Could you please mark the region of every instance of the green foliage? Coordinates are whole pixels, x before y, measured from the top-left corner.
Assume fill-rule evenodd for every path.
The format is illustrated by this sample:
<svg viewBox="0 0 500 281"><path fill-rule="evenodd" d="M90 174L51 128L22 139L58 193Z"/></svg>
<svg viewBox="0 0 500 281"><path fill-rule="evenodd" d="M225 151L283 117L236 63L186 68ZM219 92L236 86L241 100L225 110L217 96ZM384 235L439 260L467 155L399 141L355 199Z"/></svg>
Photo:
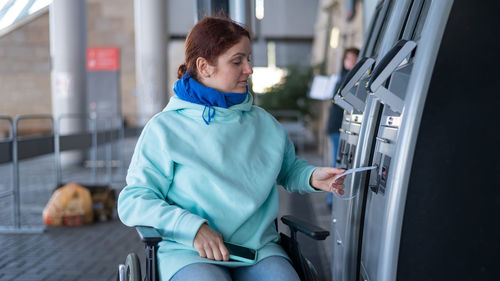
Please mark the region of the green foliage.
<svg viewBox="0 0 500 281"><path fill-rule="evenodd" d="M313 67L301 68L296 66L288 67L287 74L280 83L268 89L265 93L256 95L257 97L256 101L259 106L269 111L284 110L297 110L304 116L309 115L310 111L307 95L309 91L310 85L313 75Z"/></svg>

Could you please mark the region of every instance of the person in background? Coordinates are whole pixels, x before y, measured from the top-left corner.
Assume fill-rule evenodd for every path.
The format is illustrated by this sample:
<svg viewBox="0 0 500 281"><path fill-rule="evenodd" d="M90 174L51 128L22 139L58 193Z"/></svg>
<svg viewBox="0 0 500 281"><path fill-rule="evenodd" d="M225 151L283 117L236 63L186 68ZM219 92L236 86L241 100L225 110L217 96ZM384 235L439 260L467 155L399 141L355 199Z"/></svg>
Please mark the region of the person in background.
<svg viewBox="0 0 500 281"><path fill-rule="evenodd" d="M330 108L327 126L327 132L330 138L331 143L332 147L332 167L336 167L339 143L340 134L339 129L341 128L343 115L343 109L336 104L332 104ZM347 49L344 51L342 68L333 93L336 94L340 86L345 78L347 73L354 67L357 61L359 54L359 49L353 47ZM327 204L330 209L332 207L333 199L333 194L329 193L327 196Z"/></svg>
<svg viewBox="0 0 500 281"><path fill-rule="evenodd" d="M253 97L248 92L248 80L253 71L251 64L251 37L247 29L225 17L208 17L199 21L188 34L185 45L185 62L178 69L178 79L174 86L175 93L164 110L153 117L146 125L138 140L126 178L127 185L120 193L118 201L118 213L122 222L128 226L143 225L156 228L163 236L157 254L160 279L165 281L222 280L298 281L299 277L291 265L288 256L278 243L279 237L275 223L278 213L278 184L291 192L309 193L322 191L343 193L343 178L334 180L343 170L330 167L314 167L296 156L294 146L281 124L263 109L253 104ZM229 260L229 252L223 242L228 242L256 250L257 258L254 264Z"/></svg>

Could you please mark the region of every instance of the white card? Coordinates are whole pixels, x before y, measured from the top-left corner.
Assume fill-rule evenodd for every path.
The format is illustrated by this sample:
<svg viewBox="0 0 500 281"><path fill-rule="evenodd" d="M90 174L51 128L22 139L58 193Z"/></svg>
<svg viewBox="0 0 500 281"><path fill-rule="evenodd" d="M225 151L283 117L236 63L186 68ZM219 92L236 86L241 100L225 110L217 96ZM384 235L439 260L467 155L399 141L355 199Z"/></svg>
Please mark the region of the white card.
<svg viewBox="0 0 500 281"><path fill-rule="evenodd" d="M334 178L334 182L339 178L344 176L358 172L372 170L377 168L377 166L370 166L366 167L360 167L352 169L347 170L343 173L338 175Z"/></svg>
<svg viewBox="0 0 500 281"><path fill-rule="evenodd" d="M340 199L345 200L350 200L356 197L358 193L359 189L359 185L354 187L352 183L346 186L345 185L344 194L342 194L342 195L335 192L333 192L334 196ZM359 172L365 171L372 170L377 168L377 166L370 166L368 167L362 167L351 169L348 170L341 174L337 175L334 179L335 182L338 178ZM350 189L352 188L353 190Z"/></svg>

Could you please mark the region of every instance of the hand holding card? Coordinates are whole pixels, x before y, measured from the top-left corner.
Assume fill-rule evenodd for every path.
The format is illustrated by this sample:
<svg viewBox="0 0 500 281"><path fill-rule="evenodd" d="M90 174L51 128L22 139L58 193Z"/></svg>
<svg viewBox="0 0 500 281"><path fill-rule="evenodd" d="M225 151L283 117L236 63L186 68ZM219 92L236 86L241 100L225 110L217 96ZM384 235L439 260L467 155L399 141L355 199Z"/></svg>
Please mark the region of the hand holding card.
<svg viewBox="0 0 500 281"><path fill-rule="evenodd" d="M355 186L354 188L352 184L349 184L345 190L344 189L342 193L334 192L333 192L336 197L343 200L348 200L352 199L357 196L359 187ZM345 177L352 174L353 175L358 172L360 172L372 170L377 168L377 166L369 166L367 167L360 167L352 169L347 170L341 174L337 175L334 179L334 182L341 178Z"/></svg>

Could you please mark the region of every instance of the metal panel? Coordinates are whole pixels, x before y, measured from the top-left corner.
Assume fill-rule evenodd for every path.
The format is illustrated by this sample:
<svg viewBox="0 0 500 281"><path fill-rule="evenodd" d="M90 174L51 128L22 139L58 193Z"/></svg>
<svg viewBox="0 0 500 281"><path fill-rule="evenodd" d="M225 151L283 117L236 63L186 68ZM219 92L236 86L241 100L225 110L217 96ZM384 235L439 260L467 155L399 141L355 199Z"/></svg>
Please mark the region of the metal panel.
<svg viewBox="0 0 500 281"><path fill-rule="evenodd" d="M98 114L104 114L107 116L118 116L121 114L120 101L120 71L87 71L87 101L89 105L89 109L92 113L94 110Z"/></svg>
<svg viewBox="0 0 500 281"><path fill-rule="evenodd" d="M333 280L343 280L343 275L347 273L344 269L346 261L345 258L345 250L343 244L342 237L336 232L334 233L333 250L333 266L332 270L333 276Z"/></svg>
<svg viewBox="0 0 500 281"><path fill-rule="evenodd" d="M417 60L426 55L427 63L422 71L428 72L432 70L432 65L429 60L435 59L435 51L429 53L428 45L439 45L443 27L446 20L451 1L432 1L427 18L418 18L425 21L423 34L415 53L414 64L410 63L401 67L390 78L389 90L404 101L404 108L400 114L393 111L385 105L382 115L373 162L379 162L379 168L377 182L378 189L374 188L377 192L372 191L368 193L363 238L363 245L361 261L363 270L367 275L367 280L384 281L396 280L398 250L402 218L404 208L406 191L402 184L409 164L408 145L412 140L408 139L407 128L408 124L419 123L408 113L416 111L415 104L409 104L408 101L422 95L422 91L416 92L411 87L423 88L425 81L419 81L423 85L415 85L414 81L422 79L413 74L422 64ZM383 166L387 170L385 176L381 170ZM415 22L413 22L409 28L414 28ZM422 4L413 6L421 8Z"/></svg>
<svg viewBox="0 0 500 281"><path fill-rule="evenodd" d="M0 121L7 122L9 131L8 132L8 137L3 137L5 138L0 139L0 163L3 163L12 161L12 151L13 129L13 120L8 116L0 115Z"/></svg>
<svg viewBox="0 0 500 281"><path fill-rule="evenodd" d="M386 207L385 221L381 239L381 251L379 257L379 271L376 280L396 280L397 264L402 221L405 202L407 182L407 171L409 171L412 157L409 148L414 147L415 137L420 118L415 115L422 112L422 103L431 77L423 73L432 73L433 65L451 7L453 1L432 1L427 17L420 20L425 20L421 39L415 55L414 75L412 75L408 83L408 87L405 110L399 134L400 139L394 155L391 174L388 180L390 187L388 194L388 203Z"/></svg>
<svg viewBox="0 0 500 281"><path fill-rule="evenodd" d="M48 136L30 137L18 138L18 148L19 146L18 156L19 160L30 158L52 153L54 152L54 137L50 135ZM67 151L77 149L91 148L91 133L82 133L80 134L73 134L61 136L61 151ZM10 162L12 161L12 141L0 141L0 164ZM101 145L104 144L119 140L119 130L99 131L97 144ZM128 128L125 133L125 137L137 136L140 132L140 128Z"/></svg>
<svg viewBox="0 0 500 281"><path fill-rule="evenodd" d="M495 27L500 25L498 14L499 1L453 1L447 24L436 22L432 26L443 26L444 30L441 42L430 41L427 25L423 26L421 43L426 45L426 51L416 55L414 73L419 73L419 77L409 83L409 91L415 91L415 95L407 102L415 107L402 122L401 139L408 137L401 149L401 154L407 152L409 156L406 173L401 176L401 187L405 204L391 206L396 211L405 210L399 226L394 220L395 227L401 227L398 252L397 280L422 280L431 275L435 280L498 280L500 232L496 223L498 219L498 199L500 194L497 176L499 167L498 160L500 139L497 132L500 101L498 94L498 72L496 64L500 59L498 51L500 44ZM422 67L430 62L431 71ZM464 133L468 128L475 133L469 135ZM434 13L432 5L428 16Z"/></svg>
<svg viewBox="0 0 500 281"><path fill-rule="evenodd" d="M347 206L348 210L345 213L344 223L339 224L333 228L344 235L342 247L334 247L333 251L345 251L341 253L334 253L335 257L342 256L344 261L341 265L334 262L333 274L334 278L340 278L347 281L359 279L360 265L360 238L363 232L363 220L365 220L365 204L368 185L368 172L355 174L343 183L351 189L358 189L358 195L350 200ZM376 97L369 94L365 87L366 82L370 79L370 70L367 76L361 78L353 90L351 90L356 98L365 102L363 110L359 112L362 116L362 123L357 126L350 126L352 132L356 132L356 137L352 135L345 136L341 135L341 140L344 136L350 149L354 146L356 150L350 163L346 163L346 168L368 166L374 143L374 139L380 117L380 104ZM400 16L408 11L411 1L384 1L382 5L375 29L377 36L369 35L375 41L367 42L369 46L362 48L366 50L366 55L377 59L377 53L383 54L393 45L401 31L404 18ZM336 204L338 200L333 203L333 213L341 214L340 208L346 208L345 204ZM357 114L351 114L350 118ZM339 269L343 273L338 273Z"/></svg>
<svg viewBox="0 0 500 281"><path fill-rule="evenodd" d="M0 141L0 164L2 163L11 162L12 160L12 141Z"/></svg>
<svg viewBox="0 0 500 281"><path fill-rule="evenodd" d="M41 136L43 137L23 138L18 138L18 158L19 160L47 154L54 152L54 141L53 136Z"/></svg>
<svg viewBox="0 0 500 281"><path fill-rule="evenodd" d="M81 134L76 134L66 135L60 136L60 151L65 151L77 149L81 149L90 148L92 143L92 134L90 133L79 133Z"/></svg>

